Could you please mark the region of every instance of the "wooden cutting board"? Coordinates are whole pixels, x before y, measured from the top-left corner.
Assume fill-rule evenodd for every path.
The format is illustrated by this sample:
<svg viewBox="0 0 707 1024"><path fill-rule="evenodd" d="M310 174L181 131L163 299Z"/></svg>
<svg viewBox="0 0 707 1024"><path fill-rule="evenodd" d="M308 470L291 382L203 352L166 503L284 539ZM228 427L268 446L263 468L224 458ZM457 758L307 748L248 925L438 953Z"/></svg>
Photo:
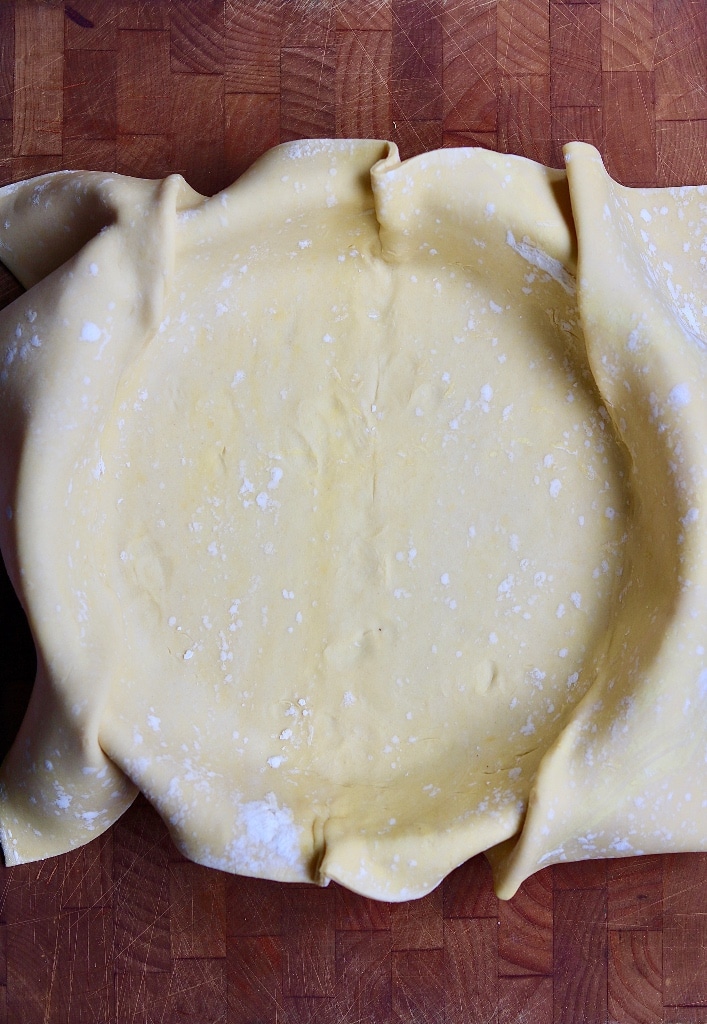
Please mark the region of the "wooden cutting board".
<svg viewBox="0 0 707 1024"><path fill-rule="evenodd" d="M348 136L391 138L405 157L439 146L479 145L561 166L561 144L576 137L598 145L613 176L631 186L707 183L707 2L703 0L273 0L71 0L19 0L0 4L0 183L60 168L96 168L149 177L179 171L204 194L226 186L272 144L301 137ZM426 899L392 906L367 901L332 884L327 890L236 878L189 863L177 853L157 815L140 799L111 831L75 854L0 872L0 1024L130 1024L183 1022L245 1024L516 1024L707 1024L707 856L694 854L597 862L549 868L529 880L510 903L496 900L482 856L459 868ZM6 579L0 586L0 624L4 653L0 693L0 756L12 742L32 686L34 649ZM0 277L0 303L20 293L6 273Z"/></svg>

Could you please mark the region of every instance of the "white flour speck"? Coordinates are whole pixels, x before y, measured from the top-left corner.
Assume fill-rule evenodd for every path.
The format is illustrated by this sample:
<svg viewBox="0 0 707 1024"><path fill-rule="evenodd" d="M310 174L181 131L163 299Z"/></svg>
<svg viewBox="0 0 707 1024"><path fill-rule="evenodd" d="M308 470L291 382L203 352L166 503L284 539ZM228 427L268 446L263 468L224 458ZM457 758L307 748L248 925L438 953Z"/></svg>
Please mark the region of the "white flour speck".
<svg viewBox="0 0 707 1024"><path fill-rule="evenodd" d="M85 321L82 327L80 337L82 341L93 343L100 339L101 335L101 330L96 324L90 321Z"/></svg>
<svg viewBox="0 0 707 1024"><path fill-rule="evenodd" d="M689 386L684 382L673 387L669 393L668 398L669 404L674 408L680 408L689 404L691 399Z"/></svg>

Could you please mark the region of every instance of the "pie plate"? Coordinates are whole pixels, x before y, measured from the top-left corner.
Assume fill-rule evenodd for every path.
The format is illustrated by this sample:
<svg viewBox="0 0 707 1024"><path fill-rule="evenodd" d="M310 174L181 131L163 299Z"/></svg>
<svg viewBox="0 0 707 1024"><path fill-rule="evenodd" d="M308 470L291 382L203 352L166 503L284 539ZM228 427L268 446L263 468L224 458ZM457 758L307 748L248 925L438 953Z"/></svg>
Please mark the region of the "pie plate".
<svg viewBox="0 0 707 1024"><path fill-rule="evenodd" d="M3 556L33 630L40 665L27 716L0 773L0 838L8 865L53 856L83 845L112 825L141 790L161 814L186 857L226 871L287 881L337 882L383 901L421 897L466 858L486 850L502 898L545 864L586 858L707 849L706 733L707 669L706 537L707 196L703 188L631 190L611 180L592 146L567 146L565 171L477 149L443 150L401 162L394 144L376 141L314 140L274 148L224 193L204 199L177 176L154 182L98 172L55 173L0 189L0 257L28 290L0 314L0 498Z"/></svg>

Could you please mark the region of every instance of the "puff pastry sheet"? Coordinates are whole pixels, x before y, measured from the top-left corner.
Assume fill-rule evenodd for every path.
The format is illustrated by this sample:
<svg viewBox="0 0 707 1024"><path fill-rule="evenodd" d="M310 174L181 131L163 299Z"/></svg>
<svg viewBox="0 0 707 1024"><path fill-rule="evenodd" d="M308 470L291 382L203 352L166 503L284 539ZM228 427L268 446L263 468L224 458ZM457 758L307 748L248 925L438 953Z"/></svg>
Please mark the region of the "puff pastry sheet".
<svg viewBox="0 0 707 1024"><path fill-rule="evenodd" d="M703 187L636 190L610 180L595 149L575 142L566 148L566 172L475 149L443 150L402 162L390 142L321 140L287 144L271 151L224 193L204 199L177 176L154 182L90 171L52 174L0 189L0 256L27 290L0 314L1 551L33 630L40 665L27 716L0 773L0 838L8 865L53 856L87 843L115 822L141 790L158 810L185 856L226 871L283 880L339 883L380 900L422 896L469 856L486 850L500 896L509 897L529 874L557 861L707 849L706 725L707 196Z"/></svg>

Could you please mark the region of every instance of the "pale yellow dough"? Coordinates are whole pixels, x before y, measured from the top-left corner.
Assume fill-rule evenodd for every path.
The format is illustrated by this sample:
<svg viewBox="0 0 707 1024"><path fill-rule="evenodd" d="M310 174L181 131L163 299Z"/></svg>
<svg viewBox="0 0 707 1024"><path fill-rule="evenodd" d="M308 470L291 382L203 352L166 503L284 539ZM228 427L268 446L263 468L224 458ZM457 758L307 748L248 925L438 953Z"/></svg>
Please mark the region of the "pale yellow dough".
<svg viewBox="0 0 707 1024"><path fill-rule="evenodd" d="M466 858L487 850L500 896L509 897L525 877L554 861L707 848L706 347L707 194L704 188L631 190L612 182L591 146L569 145L566 174L517 158L471 149L437 151L402 163L389 142L324 141L290 143L269 153L229 190L205 200L176 175L157 183L102 173L57 173L0 190L0 256L29 290L0 314L1 549L34 631L40 665L30 710L0 775L0 837L8 864L48 857L84 844L113 824L141 789L164 817L180 850L195 861L245 875L342 885L385 901L421 896Z"/></svg>

